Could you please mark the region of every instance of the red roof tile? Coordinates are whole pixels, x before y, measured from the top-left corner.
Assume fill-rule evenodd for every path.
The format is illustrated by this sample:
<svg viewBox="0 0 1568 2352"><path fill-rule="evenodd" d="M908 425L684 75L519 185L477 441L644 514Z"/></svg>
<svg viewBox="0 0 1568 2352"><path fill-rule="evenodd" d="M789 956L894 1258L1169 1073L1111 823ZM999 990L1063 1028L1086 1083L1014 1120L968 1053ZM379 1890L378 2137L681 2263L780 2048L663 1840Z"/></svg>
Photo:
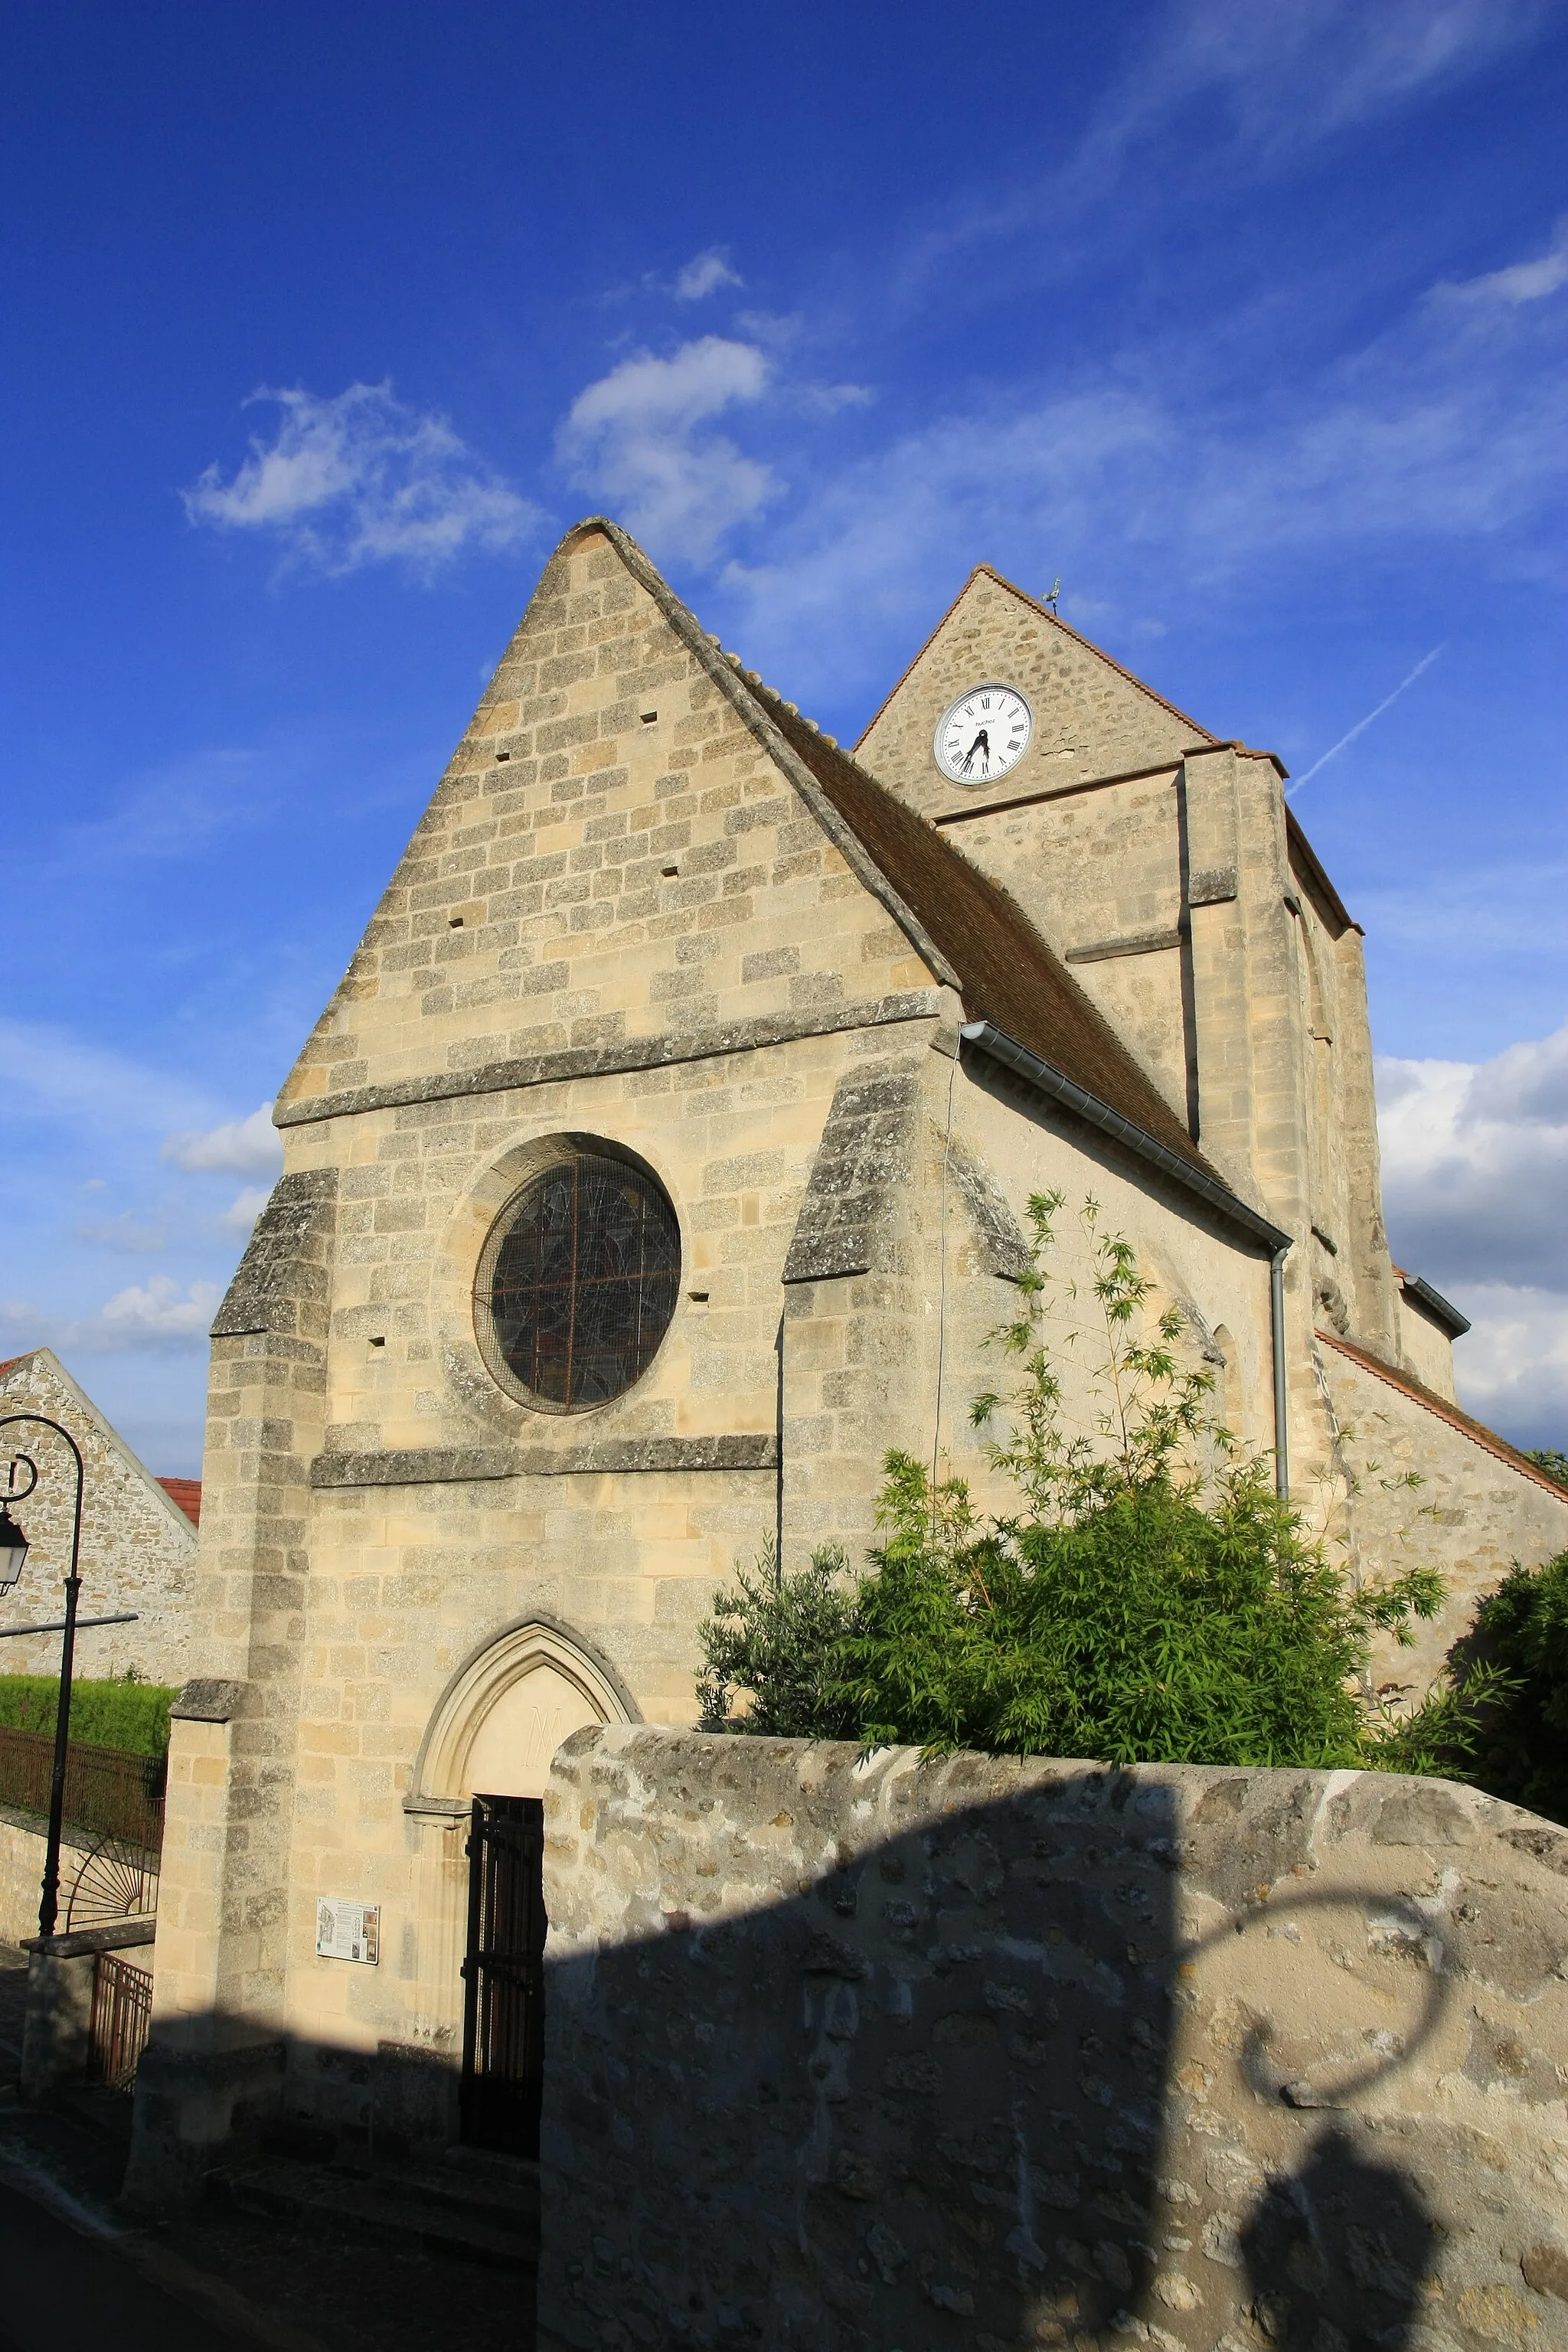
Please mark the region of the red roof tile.
<svg viewBox="0 0 1568 2352"><path fill-rule="evenodd" d="M202 1485L200 1480L184 1477L158 1477L156 1481L169 1495L171 1498L194 1524L199 1526L201 1505Z"/></svg>

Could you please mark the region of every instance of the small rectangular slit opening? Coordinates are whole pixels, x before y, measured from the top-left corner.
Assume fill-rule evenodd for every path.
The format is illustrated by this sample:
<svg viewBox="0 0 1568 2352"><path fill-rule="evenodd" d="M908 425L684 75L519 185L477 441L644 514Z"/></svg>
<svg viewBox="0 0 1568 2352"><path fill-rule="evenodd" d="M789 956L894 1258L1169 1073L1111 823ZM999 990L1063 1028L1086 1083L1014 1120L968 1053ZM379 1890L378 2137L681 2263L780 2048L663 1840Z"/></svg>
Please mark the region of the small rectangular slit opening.
<svg viewBox="0 0 1568 2352"><path fill-rule="evenodd" d="M672 864L662 866L660 870L663 878L673 878L679 876L679 865Z"/></svg>
<svg viewBox="0 0 1568 2352"><path fill-rule="evenodd" d="M651 725L657 722L658 713L656 709L644 710L640 715L641 723L645 725Z"/></svg>

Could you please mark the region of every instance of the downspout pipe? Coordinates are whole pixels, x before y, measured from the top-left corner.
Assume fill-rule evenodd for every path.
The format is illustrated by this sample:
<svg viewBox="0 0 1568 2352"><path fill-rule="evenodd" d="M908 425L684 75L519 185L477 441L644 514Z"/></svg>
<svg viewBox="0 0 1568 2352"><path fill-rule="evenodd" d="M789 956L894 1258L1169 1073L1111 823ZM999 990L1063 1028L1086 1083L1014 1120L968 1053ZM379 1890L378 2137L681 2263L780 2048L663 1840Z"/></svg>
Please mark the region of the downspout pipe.
<svg viewBox="0 0 1568 2352"><path fill-rule="evenodd" d="M1152 1136L990 1023L982 1021L963 1024L962 1039L1025 1079L1031 1087L1107 1134L1256 1243L1262 1243L1270 1252L1270 1313L1277 1493L1284 1499L1289 1496L1287 1363L1283 1279L1285 1260L1293 1237L1252 1208L1212 1173Z"/></svg>
<svg viewBox="0 0 1568 2352"><path fill-rule="evenodd" d="M1291 1243L1287 1239L1273 1252L1270 1266L1270 1311L1273 1370L1276 1491L1281 1501L1289 1499L1288 1427L1288 1400L1285 1339L1284 1260Z"/></svg>

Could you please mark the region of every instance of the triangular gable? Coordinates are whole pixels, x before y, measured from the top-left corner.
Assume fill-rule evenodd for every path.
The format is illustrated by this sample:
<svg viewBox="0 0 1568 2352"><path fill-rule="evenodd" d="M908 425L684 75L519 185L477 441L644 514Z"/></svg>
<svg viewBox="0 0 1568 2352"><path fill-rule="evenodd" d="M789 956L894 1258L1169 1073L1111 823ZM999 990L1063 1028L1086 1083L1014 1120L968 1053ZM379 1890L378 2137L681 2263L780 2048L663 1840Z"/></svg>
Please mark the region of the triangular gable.
<svg viewBox="0 0 1568 2352"><path fill-rule="evenodd" d="M1391 1365L1382 1358L1321 1326L1315 1329L1318 1340L1416 1402L1484 1451L1563 1502L1568 1504L1568 1489L1491 1429L1463 1411L1456 1402L1435 1392L1407 1370Z"/></svg>
<svg viewBox="0 0 1568 2352"><path fill-rule="evenodd" d="M27 1377L41 1391L51 1387L61 1391L68 1402L68 1415L72 1412L93 1427L102 1440L117 1454L171 1524L194 1544L197 1534L192 1519L145 1465L47 1345L0 1363L0 1381L26 1367L37 1368ZM195 1485L199 1495L199 1482L181 1482Z"/></svg>
<svg viewBox="0 0 1568 2352"><path fill-rule="evenodd" d="M529 835L574 817L562 792L600 793L604 840L634 803L685 790L694 849L713 872L741 839L714 811L716 777L737 763L753 770L742 790L753 803L773 792L774 814L740 810L748 858L805 814L833 865L844 864L892 921L883 954L856 954L852 968L872 996L957 982L945 958L768 721L746 685L632 541L607 519L591 517L563 536L337 988L278 1097L279 1126L362 1105L367 1093L428 1076L439 1092L447 1073L517 1064L520 1074L568 1076L588 1044L653 1048L686 1017L679 989L628 1000L600 961L608 1005L603 1013L565 1013L597 943L588 933L540 922L536 857L527 891L505 881L505 859L528 860ZM617 625L638 636L637 667L607 701L604 668ZM665 774L647 774L637 713L645 702L665 710ZM833 948L832 928L800 920L799 971L806 978ZM619 583L601 577L592 597L571 592L580 555L593 567L606 550ZM783 919L775 857L759 887L758 916L777 928ZM758 992L731 988L716 1018L742 1027ZM447 924L468 928L467 965L444 963ZM659 929L667 963L675 963L666 906L652 910L639 949ZM642 987L658 956L622 961L626 988ZM762 771L781 772L796 796L786 803ZM543 898L578 887L573 874L550 879ZM449 987L427 986L414 974L423 961ZM718 712L723 740L698 740ZM604 935L606 954L623 935L612 927ZM572 964L572 984L550 977ZM581 607L605 607L580 625ZM563 1034L544 1041L551 1018Z"/></svg>
<svg viewBox="0 0 1568 2352"><path fill-rule="evenodd" d="M856 744L856 754L894 791L929 816L973 803L974 793L942 778L931 757L931 739L942 711L953 698L984 680L994 677L1022 689L1035 712L1035 734L1027 753L1007 780L1008 793L1057 789L1182 758L1183 752L1214 746L1219 739L989 564L979 564L874 715Z"/></svg>
<svg viewBox="0 0 1568 2352"><path fill-rule="evenodd" d="M988 1021L1208 1173L1207 1165L1170 1108L1011 896L984 875L844 751L754 676L728 662L637 547L614 524L605 524L651 591L705 650L712 673L840 844L847 835L856 867L921 945L934 973L957 984L970 1017Z"/></svg>
<svg viewBox="0 0 1568 2352"><path fill-rule="evenodd" d="M957 989L970 1018L988 1021L1198 1169L1207 1170L1182 1124L1015 901L759 678L722 652L628 535L608 519L592 517L565 535L528 609L559 595L559 562L595 533L613 550L629 580L645 592L691 670L704 677L867 891L885 908L932 980ZM351 1057L341 1067L351 1090L295 1101L295 1077L279 1096L280 1123L290 1124L315 1107L353 1108L369 1070ZM353 966L312 1040L320 1045L339 1019L351 1026L363 985ZM422 835L446 824L445 796L472 782L450 770L421 824L404 866L419 857ZM496 676L503 679L528 632L527 614ZM379 923L372 921L365 948L374 945Z"/></svg>

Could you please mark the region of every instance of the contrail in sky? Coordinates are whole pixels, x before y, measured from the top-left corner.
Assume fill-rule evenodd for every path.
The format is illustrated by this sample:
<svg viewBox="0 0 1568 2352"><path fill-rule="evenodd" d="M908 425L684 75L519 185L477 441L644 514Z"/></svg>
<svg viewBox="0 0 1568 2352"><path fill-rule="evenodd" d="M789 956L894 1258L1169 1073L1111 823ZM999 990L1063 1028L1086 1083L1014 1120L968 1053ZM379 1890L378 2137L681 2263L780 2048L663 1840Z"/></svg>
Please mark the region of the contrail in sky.
<svg viewBox="0 0 1568 2352"><path fill-rule="evenodd" d="M1446 646L1447 641L1443 641L1421 659L1388 697L1378 705L1322 755L1305 773L1292 781L1286 793L1287 798L1293 796L1324 766L1354 740L1404 693L1436 660Z"/></svg>

